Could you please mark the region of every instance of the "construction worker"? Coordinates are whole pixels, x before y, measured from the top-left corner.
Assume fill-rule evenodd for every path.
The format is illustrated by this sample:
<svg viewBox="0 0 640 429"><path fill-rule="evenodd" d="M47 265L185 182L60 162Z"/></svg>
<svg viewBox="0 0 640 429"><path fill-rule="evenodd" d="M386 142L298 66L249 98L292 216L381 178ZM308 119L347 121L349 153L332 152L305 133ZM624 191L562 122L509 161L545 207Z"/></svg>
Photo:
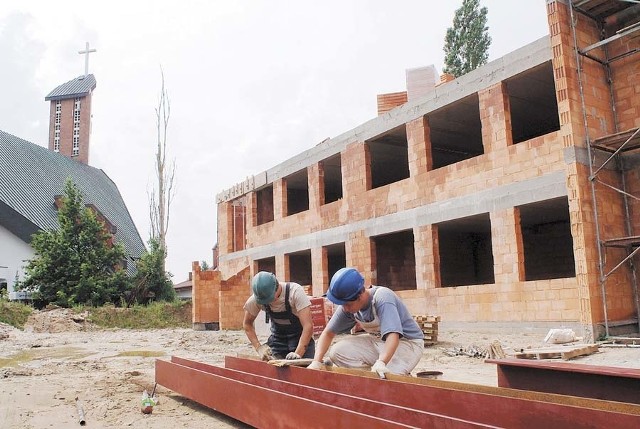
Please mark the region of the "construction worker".
<svg viewBox="0 0 640 429"><path fill-rule="evenodd" d="M388 373L409 375L421 359L424 347L424 334L401 299L389 288L378 286L364 287L364 277L354 268L347 267L339 270L333 275L326 297L335 304L339 305L319 338L313 362L307 367L311 369L324 369L323 358L331 346L329 357L331 363L339 367L356 368L369 368L383 377ZM347 335L330 346L336 334L349 332L357 323L365 330L367 334L357 335Z"/></svg>
<svg viewBox="0 0 640 429"><path fill-rule="evenodd" d="M244 313L243 328L249 340L262 360L312 358L315 350L315 343L312 337L313 329L311 310L311 303L302 286L293 282L280 283L273 273L260 271L253 277L251 285L253 293L246 302L244 306ZM258 339L255 328L255 320L261 310L265 311L266 323L270 322L271 334L266 343L262 345Z"/></svg>

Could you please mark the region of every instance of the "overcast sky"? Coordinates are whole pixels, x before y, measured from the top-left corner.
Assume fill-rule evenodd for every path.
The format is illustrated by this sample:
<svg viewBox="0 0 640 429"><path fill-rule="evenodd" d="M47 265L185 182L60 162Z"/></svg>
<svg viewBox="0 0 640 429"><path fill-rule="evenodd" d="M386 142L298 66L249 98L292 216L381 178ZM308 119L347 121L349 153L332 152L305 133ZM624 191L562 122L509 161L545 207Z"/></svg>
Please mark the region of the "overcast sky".
<svg viewBox="0 0 640 429"><path fill-rule="evenodd" d="M429 1L335 0L313 1L186 0L182 1L114 0L107 2L28 0L0 2L0 129L37 144L47 147L49 105L43 98L57 86L84 73L84 56L77 53L88 43L98 51L90 56L89 70L98 80L94 93L90 164L105 171L118 187L145 243L149 236L149 212L147 192L154 182L154 156L157 141L155 109L160 95L162 66L171 104L169 128L169 156L175 160L177 190L170 217L167 267L176 283L187 278L193 260L212 262L212 248L217 241L216 194L297 154L376 117L376 94L406 90L404 70L434 64L438 72L442 71L444 36L463 0ZM480 0L488 9L491 61L548 34L545 0Z"/></svg>

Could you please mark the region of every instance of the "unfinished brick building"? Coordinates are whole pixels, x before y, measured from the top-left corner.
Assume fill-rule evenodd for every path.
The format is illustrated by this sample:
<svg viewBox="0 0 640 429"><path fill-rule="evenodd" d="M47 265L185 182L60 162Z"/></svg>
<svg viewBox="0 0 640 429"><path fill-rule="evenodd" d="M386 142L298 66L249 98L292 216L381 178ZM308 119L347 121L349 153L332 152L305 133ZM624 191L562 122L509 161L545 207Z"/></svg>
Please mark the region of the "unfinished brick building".
<svg viewBox="0 0 640 429"><path fill-rule="evenodd" d="M548 0L549 35L463 76L428 88L413 83L408 71L408 91L378 96L379 116L240 183L218 195L218 267L201 282L199 268L194 266L194 323L220 322L220 328L240 328L243 301L249 296L249 277L259 270L268 270L309 287L311 295L320 296L327 288L333 272L346 265L360 268L369 283L390 286L407 302L414 314L438 314L444 323L479 323L498 326L573 327L588 340L599 336L638 331L637 253L640 242L640 135L640 62L635 54L640 48L640 4L614 0Z"/></svg>

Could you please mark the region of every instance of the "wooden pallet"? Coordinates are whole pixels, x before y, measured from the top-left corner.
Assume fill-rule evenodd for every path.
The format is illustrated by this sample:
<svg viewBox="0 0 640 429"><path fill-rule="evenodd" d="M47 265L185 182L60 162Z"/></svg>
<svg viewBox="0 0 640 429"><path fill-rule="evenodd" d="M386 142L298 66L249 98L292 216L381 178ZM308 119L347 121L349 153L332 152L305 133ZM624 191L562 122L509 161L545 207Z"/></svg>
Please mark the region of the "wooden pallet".
<svg viewBox="0 0 640 429"><path fill-rule="evenodd" d="M589 355L599 351L598 346L594 344L589 345L578 345L548 348L532 349L515 353L513 357L520 359L555 359L560 358L564 360L568 360L578 356Z"/></svg>
<svg viewBox="0 0 640 429"><path fill-rule="evenodd" d="M414 315L413 318L419 325L424 335L424 345L429 346L433 345L437 343L438 329L438 323L440 320L440 316L422 315Z"/></svg>

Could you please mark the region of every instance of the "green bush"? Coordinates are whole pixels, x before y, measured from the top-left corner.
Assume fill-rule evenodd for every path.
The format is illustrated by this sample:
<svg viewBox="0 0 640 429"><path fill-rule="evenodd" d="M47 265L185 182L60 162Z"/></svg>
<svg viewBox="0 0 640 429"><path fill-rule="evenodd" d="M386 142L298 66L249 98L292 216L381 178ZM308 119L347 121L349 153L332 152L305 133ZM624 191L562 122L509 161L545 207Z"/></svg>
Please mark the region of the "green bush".
<svg viewBox="0 0 640 429"><path fill-rule="evenodd" d="M0 300L0 322L5 323L20 329L23 329L26 322L30 314L34 311L33 307L21 303L2 300Z"/></svg>

